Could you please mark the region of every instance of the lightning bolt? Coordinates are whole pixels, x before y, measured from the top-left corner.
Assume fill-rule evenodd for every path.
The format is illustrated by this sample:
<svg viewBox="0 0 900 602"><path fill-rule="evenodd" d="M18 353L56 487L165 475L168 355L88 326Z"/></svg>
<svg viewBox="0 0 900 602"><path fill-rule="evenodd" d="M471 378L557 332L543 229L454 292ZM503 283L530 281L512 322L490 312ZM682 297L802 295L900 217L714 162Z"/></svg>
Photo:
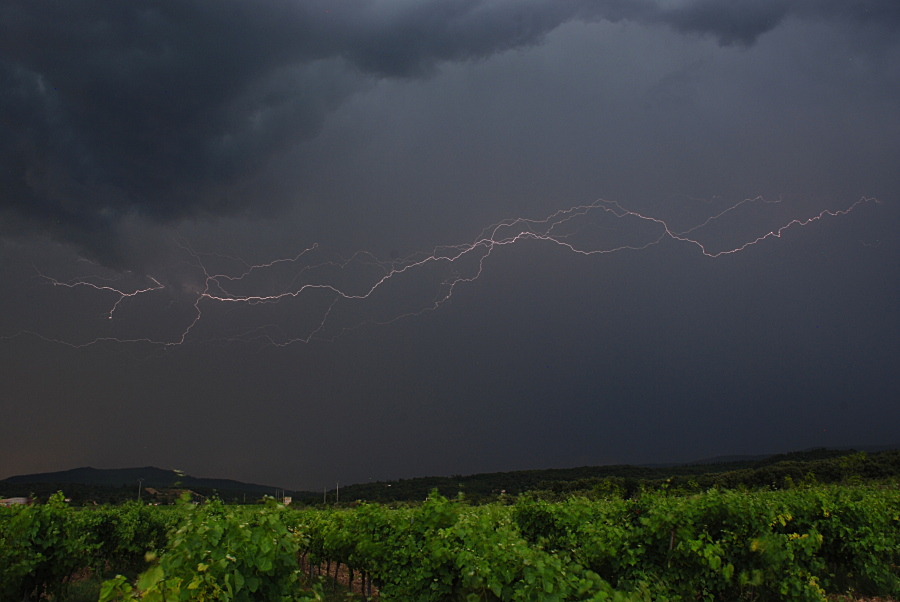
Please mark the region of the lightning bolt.
<svg viewBox="0 0 900 602"><path fill-rule="evenodd" d="M330 341L365 324L387 324L438 309L451 299L458 287L481 278L487 261L497 249L529 241L561 247L572 253L587 256L643 250L668 240L695 247L705 257L713 259L741 252L770 239L781 238L789 229L807 226L826 218L843 216L877 199L863 197L842 210L824 210L805 218L795 218L724 248L715 248L701 236L729 218L737 219L742 208L780 203L758 197L741 201L684 230L674 229L666 220L628 209L616 201L602 200L557 211L541 219L512 218L489 225L467 243L440 246L402 258L383 260L366 251L346 257L326 252L317 243L291 256L256 265L225 254L197 252L186 239L175 240L189 274L178 288L161 277L146 276L143 283L127 288L119 284L120 276L58 280L35 269L40 282L59 288L80 289L110 299L103 314L107 322L118 322L124 307L142 298L168 309L179 303L184 310L177 318L183 326L172 328L172 336L102 336L80 342L62 341L27 330L43 339L81 348L106 342L144 344L165 349L192 342L211 341L247 343L253 341L279 346L322 340ZM208 333L203 331L205 323L214 322Z"/></svg>

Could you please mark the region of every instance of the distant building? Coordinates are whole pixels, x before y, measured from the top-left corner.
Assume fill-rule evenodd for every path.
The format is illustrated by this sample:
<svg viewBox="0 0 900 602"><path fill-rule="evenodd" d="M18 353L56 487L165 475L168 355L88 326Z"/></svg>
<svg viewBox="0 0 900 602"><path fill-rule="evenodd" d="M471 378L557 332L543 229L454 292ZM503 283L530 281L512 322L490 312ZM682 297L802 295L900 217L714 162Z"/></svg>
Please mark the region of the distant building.
<svg viewBox="0 0 900 602"><path fill-rule="evenodd" d="M0 506L27 505L31 505L35 502L33 499L25 497L11 497L13 498L0 499Z"/></svg>

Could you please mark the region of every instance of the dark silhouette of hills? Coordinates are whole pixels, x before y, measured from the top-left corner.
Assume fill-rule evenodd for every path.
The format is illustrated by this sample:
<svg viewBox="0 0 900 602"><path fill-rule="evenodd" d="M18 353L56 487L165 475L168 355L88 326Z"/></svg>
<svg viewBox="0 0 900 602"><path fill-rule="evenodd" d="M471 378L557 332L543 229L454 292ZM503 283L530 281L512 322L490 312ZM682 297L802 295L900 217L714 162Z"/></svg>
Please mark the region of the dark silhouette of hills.
<svg viewBox="0 0 900 602"><path fill-rule="evenodd" d="M753 456L721 456L684 464L626 465L589 466L563 469L530 470L445 477L423 477L393 481L349 485L340 489L340 500L360 500L381 502L422 501L436 488L444 497L454 497L461 492L472 502L494 499L503 494L512 496L527 492L541 491L562 496L567 494L590 491L608 481L631 495L643 486L657 487L667 483L673 486L722 486L728 488L737 486L762 487L783 484L785 477L799 481L811 474L820 476L823 482L836 482L852 474L864 479L877 479L900 475L900 452L888 451L900 449L900 445L833 449L821 448L788 453ZM870 451L871 457L850 467L844 467L839 459ZM307 499L311 503L322 500L322 494L313 494ZM328 492L327 500L334 501L334 490Z"/></svg>
<svg viewBox="0 0 900 602"><path fill-rule="evenodd" d="M265 495L295 495L299 493L269 486L224 479L200 478L184 474L179 471L148 466L139 468L109 469L98 469L91 467L83 467L64 471L14 476L0 481L0 497L25 496L35 495L41 499L60 489L77 504L92 501L99 503L117 503L136 498L141 487L143 499L152 499L153 492L147 492L147 488L160 491L189 490L203 497L217 496L227 501L254 501ZM313 495L308 492L298 492L302 495Z"/></svg>
<svg viewBox="0 0 900 602"><path fill-rule="evenodd" d="M866 479L877 479L900 475L900 451L900 444L849 448L821 448L781 454L720 456L683 464L612 465L490 473L444 477L424 477L343 486L340 490L340 499L346 501L362 500L380 502L423 500L434 489L450 498L461 492L474 502L495 498L500 495L516 495L531 491L544 491L560 495L591 490L607 482L631 492L645 485L656 486L666 482L679 486L690 484L701 486L773 486L786 479L803 479L812 474L829 483L852 475ZM322 493L285 490L227 479L198 478L176 471L151 467L116 469L100 469L85 467L65 471L15 476L0 481L0 497L36 495L42 499L60 489L76 503L117 503L137 497L138 487L165 490L188 489L204 497L217 496L226 501L255 501L264 496L290 495L297 501L316 503L322 502ZM871 455L850 463L839 459L868 451ZM330 503L337 498L333 489L324 496Z"/></svg>
<svg viewBox="0 0 900 602"><path fill-rule="evenodd" d="M141 479L143 487L164 488L180 487L185 488L197 487L227 490L237 490L272 495L276 488L262 485L245 483L234 480L224 479L199 478L173 471L152 467L113 469L98 469L90 467L83 467L64 471L15 476L4 479L1 483L19 484L26 483L74 483L86 485L121 486L137 486Z"/></svg>
<svg viewBox="0 0 900 602"><path fill-rule="evenodd" d="M823 448L815 448L794 452L775 454L751 455L740 455L718 456L712 458L690 462L688 465L705 465L740 462L747 462L764 465L800 459L807 460L816 460L844 455L848 453L861 452L874 453L891 450L900 449L900 444L894 445L876 445ZM667 466L678 466L678 464L672 464Z"/></svg>

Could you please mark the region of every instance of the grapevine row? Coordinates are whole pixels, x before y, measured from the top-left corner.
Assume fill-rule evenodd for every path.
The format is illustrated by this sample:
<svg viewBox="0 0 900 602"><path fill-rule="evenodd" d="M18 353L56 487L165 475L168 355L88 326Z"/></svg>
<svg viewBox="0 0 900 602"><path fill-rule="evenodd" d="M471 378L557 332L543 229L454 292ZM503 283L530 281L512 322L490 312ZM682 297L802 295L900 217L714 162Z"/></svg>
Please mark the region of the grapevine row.
<svg viewBox="0 0 900 602"><path fill-rule="evenodd" d="M691 495L675 495L664 491L646 492L634 498L589 499L576 497L557 503L521 495L515 503L474 506L434 494L420 506L393 508L368 503L349 508L292 510L271 501L265 506L228 506L215 501L197 507L186 502L171 508L130 505L80 510L67 507L60 494L38 507L0 508L0 600L63 599L72 576L87 570L117 576L103 583L99 601L139 599L151 602L195 600L252 601L321 599L323 588L300 569L322 563L339 563L376 584L380 601L427 601L776 600L822 601L827 594L851 592L900 598L900 492L896 485L866 486L813 486L777 491L710 491Z"/></svg>

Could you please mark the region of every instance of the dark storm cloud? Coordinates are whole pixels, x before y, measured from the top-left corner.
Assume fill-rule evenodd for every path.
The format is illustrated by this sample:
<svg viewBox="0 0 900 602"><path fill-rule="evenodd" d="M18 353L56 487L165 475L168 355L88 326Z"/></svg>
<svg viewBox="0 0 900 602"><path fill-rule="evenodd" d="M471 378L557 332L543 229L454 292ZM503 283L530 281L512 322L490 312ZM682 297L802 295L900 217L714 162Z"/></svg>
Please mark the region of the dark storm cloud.
<svg viewBox="0 0 900 602"><path fill-rule="evenodd" d="M163 223L187 218L264 212L272 209L241 185L260 175L268 161L300 141L317 135L328 112L374 78L413 78L429 76L441 62L478 60L509 49L536 44L560 24L575 19L662 23L683 32L711 35L722 44L749 44L791 15L890 24L900 21L895 3L871 2L744 0L737 2L706 0L664 6L648 0L452 0L375 2L366 0L272 0L260 3L241 0L163 0L120 3L103 1L11 0L0 6L0 198L4 232L43 231L108 264L121 267L130 264L118 226L132 214Z"/></svg>
<svg viewBox="0 0 900 602"><path fill-rule="evenodd" d="M776 27L789 12L789 3L781 0L738 0L731 2L723 2L719 0L699 0L666 12L660 19L681 32L714 35L721 45L752 45L760 35Z"/></svg>
<svg viewBox="0 0 900 602"><path fill-rule="evenodd" d="M730 1L714 0L698 0L682 4L660 13L659 20L682 32L714 36L721 45L753 45L759 36L774 29L787 17L839 20L860 24L870 24L891 29L900 28L900 4L887 0L865 0L848 2L844 0L734 0Z"/></svg>
<svg viewBox="0 0 900 602"><path fill-rule="evenodd" d="M4 192L0 204L20 218L19 226L48 229L60 238L77 243L108 262L116 259L114 226L132 211L160 222L204 214L232 214L245 209L246 199L233 197L226 186L259 167L264 159L293 141L315 133L328 106L349 92L339 71L318 69L314 61L327 55L328 25L312 17L317 5L280 2L144 2L126 4L99 2L6 2L0 16L2 44L0 103Z"/></svg>

